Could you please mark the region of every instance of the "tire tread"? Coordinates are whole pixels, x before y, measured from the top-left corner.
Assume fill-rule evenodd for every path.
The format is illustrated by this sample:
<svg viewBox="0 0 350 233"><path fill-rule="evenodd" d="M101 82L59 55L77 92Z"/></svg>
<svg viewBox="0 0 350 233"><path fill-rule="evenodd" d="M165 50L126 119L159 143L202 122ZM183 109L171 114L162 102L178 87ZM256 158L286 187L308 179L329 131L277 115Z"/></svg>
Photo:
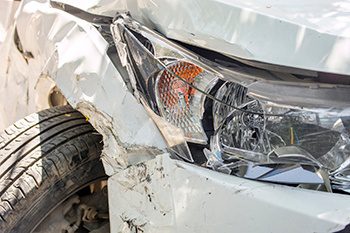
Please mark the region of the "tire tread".
<svg viewBox="0 0 350 233"><path fill-rule="evenodd" d="M97 159L102 149L102 138L86 120L84 116L80 113L68 106L58 107L32 114L18 121L4 131L0 136L0 229L11 229L10 225L17 221L16 212L23 210L25 205L25 199L30 199L32 195L38 189L45 190L45 187L52 181L58 180L73 170L74 168L94 159Z"/></svg>

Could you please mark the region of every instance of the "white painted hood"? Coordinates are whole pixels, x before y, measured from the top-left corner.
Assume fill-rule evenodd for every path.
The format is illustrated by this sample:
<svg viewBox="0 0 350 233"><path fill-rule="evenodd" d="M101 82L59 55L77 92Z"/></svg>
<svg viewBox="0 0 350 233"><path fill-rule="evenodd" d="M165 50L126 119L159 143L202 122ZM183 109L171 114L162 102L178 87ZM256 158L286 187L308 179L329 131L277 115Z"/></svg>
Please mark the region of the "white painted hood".
<svg viewBox="0 0 350 233"><path fill-rule="evenodd" d="M132 16L146 24L155 28L170 38L223 53L229 55L249 60L310 70L350 75L350 1L346 0L223 0L98 0L87 1L62 0L64 2L90 12L114 16L117 11L130 11Z"/></svg>

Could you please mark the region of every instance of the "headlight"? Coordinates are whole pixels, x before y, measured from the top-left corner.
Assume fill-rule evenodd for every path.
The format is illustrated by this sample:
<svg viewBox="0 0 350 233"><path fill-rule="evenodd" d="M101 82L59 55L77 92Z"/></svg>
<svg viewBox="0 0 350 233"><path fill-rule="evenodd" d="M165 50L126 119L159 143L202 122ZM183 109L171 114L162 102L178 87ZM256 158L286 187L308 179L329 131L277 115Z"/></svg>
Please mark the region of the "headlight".
<svg viewBox="0 0 350 233"><path fill-rule="evenodd" d="M220 68L217 64L209 62L173 43L127 17L118 18L111 28L121 61L128 71L135 94L146 107L162 132L171 150L177 156L190 162L194 161L187 143L202 145L206 161L205 165L215 170L245 178L276 183L291 184L297 186L330 191L335 190L350 192L350 144L349 129L350 115L347 107L342 106L338 100L334 102L340 106L330 106L315 97L316 93L304 98L300 97L288 99L289 93L293 88L288 89L284 96L271 98L267 92L255 87L259 86L245 78L249 75ZM211 131L203 122L211 121ZM268 87L278 87L266 81ZM336 89L337 98L343 98ZM343 91L348 94L347 86ZM289 87L286 83L283 88Z"/></svg>
<svg viewBox="0 0 350 233"><path fill-rule="evenodd" d="M234 83L226 82L216 93L217 98L244 109L239 111L219 102L214 103L213 113L216 132L212 138L212 153L218 156L218 160L223 162L220 169L235 175L258 180L286 183L303 184L320 183L326 179L322 170L334 171L348 159L350 150L349 131L346 120L348 112L339 109L311 108L305 108L283 105L258 99L250 96L247 89ZM318 178L312 174L319 174Z"/></svg>

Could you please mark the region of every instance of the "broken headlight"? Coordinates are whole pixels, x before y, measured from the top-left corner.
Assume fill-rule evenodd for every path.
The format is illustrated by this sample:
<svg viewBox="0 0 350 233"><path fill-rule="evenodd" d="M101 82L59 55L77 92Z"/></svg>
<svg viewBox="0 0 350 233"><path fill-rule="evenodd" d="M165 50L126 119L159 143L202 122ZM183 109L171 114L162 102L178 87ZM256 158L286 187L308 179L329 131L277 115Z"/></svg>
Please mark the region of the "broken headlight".
<svg viewBox="0 0 350 233"><path fill-rule="evenodd" d="M220 171L251 179L292 184L329 184L328 176L324 171L332 171L330 179L335 181L335 176L338 168L347 163L350 154L349 119L349 112L343 109L331 108L318 108L294 106L290 106L259 99L249 94L248 89L235 83L226 82L216 93L216 98L223 102L214 102L213 109L215 133L212 137L211 146L211 151L206 151L207 157L210 158L208 165ZM333 188L341 188L334 183ZM232 105L240 109L232 109ZM322 187L330 190L329 186Z"/></svg>
<svg viewBox="0 0 350 233"><path fill-rule="evenodd" d="M128 71L133 92L143 103L160 129L169 145L169 149L177 156L187 161L194 162L188 143L202 145L206 161L205 165L214 170L250 179L278 183L289 184L301 187L331 191L335 190L350 191L349 157L350 153L349 122L349 113L345 107L325 107L320 100L315 104L311 101L305 99L305 106L291 101L282 101L264 97L259 93L254 93L254 88L235 80L242 80L236 72L231 79L225 74L221 73L216 64L209 62L177 45L127 17L117 19L112 28L113 35L122 64ZM210 130L202 123L210 121L212 125Z"/></svg>

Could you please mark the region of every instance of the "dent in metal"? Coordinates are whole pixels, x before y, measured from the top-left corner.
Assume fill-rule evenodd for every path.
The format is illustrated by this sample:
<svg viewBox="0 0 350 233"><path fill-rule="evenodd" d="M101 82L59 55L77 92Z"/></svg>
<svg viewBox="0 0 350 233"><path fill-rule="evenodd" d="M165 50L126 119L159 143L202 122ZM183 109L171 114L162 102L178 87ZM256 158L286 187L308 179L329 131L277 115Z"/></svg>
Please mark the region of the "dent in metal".
<svg viewBox="0 0 350 233"><path fill-rule="evenodd" d="M348 29L349 21L347 15L350 10L348 3L344 0L335 2L331 0L312 1L305 4L305 1L288 1L267 3L263 1L255 0L242 1L238 0L195 0L183 1L145 0L141 1L135 0L127 0L87 1L83 3L72 0L60 0L63 2L74 5L92 13L114 16L118 12L130 11L132 17L150 27L155 29L170 38L190 44L223 53L240 59L254 65L261 66L259 62L307 70L350 75L350 56L348 52L350 45L350 37Z"/></svg>
<svg viewBox="0 0 350 233"><path fill-rule="evenodd" d="M156 127L137 100L130 94L118 72L105 54L108 45L92 25L41 3L33 2L24 4L23 13L17 18L18 32L25 49L32 52L34 58L26 62L18 51L14 49L13 38L13 27L10 33L12 37L5 42L4 61L0 65L6 73L1 75L1 85L10 88L15 85L21 98L28 95L26 107L22 106L25 111L35 111L36 105L31 93L23 94L38 82L39 77L52 77L72 105L82 111L104 136L105 144L105 155L103 159L108 174L114 176L108 181L114 195L110 195L111 211L114 218L112 228L118 231L138 230L148 232L215 232L219 231L262 232L296 232L305 231L330 232L340 230L349 222L349 198L341 195L332 195L287 187L244 180L239 178L217 173L169 159L169 154L160 155L166 146ZM289 216L299 223L286 228L285 216ZM7 114L18 113L17 106L8 104ZM145 153L144 159L136 159L138 152ZM123 171L118 170L130 164L135 164ZM5 94L0 96L3 103L6 98ZM97 12L103 7L96 5ZM16 116L28 114L23 112Z"/></svg>
<svg viewBox="0 0 350 233"><path fill-rule="evenodd" d="M111 175L116 169L127 166L129 161L137 161L133 159L128 159L127 153L133 154L137 151L152 152L151 154L159 154L166 146L157 128L142 106L128 90L120 74L106 53L109 46L96 27L85 21L68 14L60 10L52 8L47 4L34 1L23 2L21 11L16 20L18 36L25 51L30 51L34 57L26 61L17 49L13 39L14 29L10 32L3 48L7 46L7 50L3 54L9 62L0 64L8 66L8 72L1 75L1 81L2 89L12 91L17 90L17 98L11 93L15 101L22 104L23 116L49 106L40 105L36 98L34 86L41 86L42 81L46 77L52 79L71 105L84 113L98 130L103 134L105 147L103 160L106 166L107 174ZM2 107L1 114L9 117L13 121L22 115L15 104L10 103ZM1 93L0 100L5 103L9 93ZM39 97L48 99L46 94ZM3 120L4 124L13 123ZM21 98L26 98L22 103Z"/></svg>

